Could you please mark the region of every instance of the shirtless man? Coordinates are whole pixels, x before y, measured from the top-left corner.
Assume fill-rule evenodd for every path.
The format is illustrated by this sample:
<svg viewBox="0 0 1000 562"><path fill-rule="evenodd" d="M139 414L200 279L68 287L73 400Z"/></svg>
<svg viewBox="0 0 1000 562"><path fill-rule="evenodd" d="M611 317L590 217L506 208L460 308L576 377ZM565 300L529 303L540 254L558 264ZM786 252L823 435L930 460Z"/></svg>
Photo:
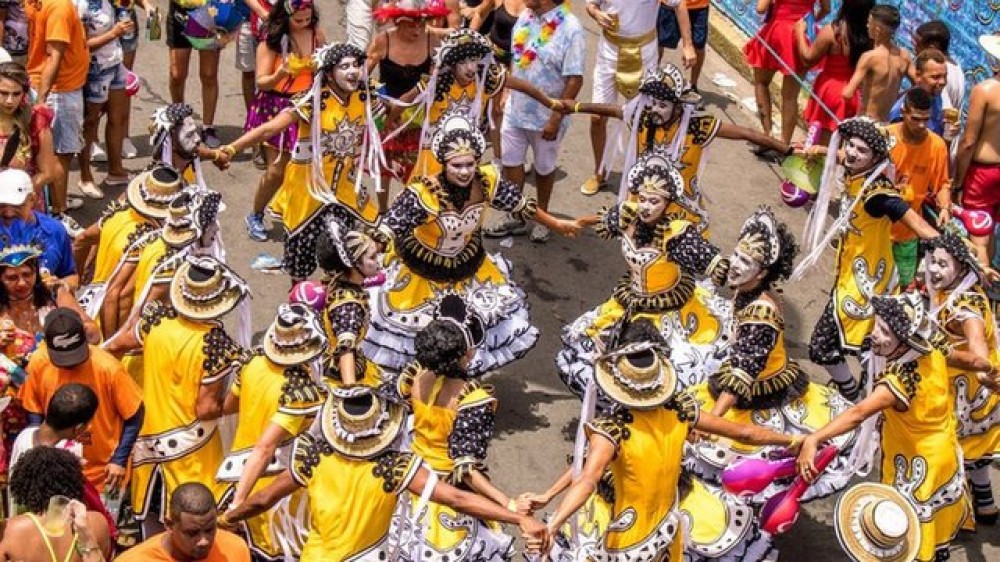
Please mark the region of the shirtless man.
<svg viewBox="0 0 1000 562"><path fill-rule="evenodd" d="M1000 216L1000 34L990 36L980 36L980 43L991 55L994 75L976 85L970 93L968 113L964 134L961 138L955 160L955 185L962 185L962 205L968 209L978 209L990 212L996 221ZM989 263L989 237L972 236L972 240L977 250L981 263Z"/></svg>
<svg viewBox="0 0 1000 562"><path fill-rule="evenodd" d="M898 9L892 6L879 4L871 9L868 21L868 32L875 48L861 55L851 80L841 93L844 99L851 99L860 86L862 90L862 115L866 115L881 122L887 122L892 105L897 101L903 77L907 75L911 60L909 53L895 44L895 34L900 24L900 15Z"/></svg>

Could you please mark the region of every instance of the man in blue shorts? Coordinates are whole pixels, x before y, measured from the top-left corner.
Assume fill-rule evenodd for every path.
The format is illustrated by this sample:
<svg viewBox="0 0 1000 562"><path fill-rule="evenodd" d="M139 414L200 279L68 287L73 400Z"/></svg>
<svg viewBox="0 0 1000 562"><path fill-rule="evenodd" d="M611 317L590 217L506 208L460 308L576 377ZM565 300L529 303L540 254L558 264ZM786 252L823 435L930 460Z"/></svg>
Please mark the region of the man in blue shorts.
<svg viewBox="0 0 1000 562"><path fill-rule="evenodd" d="M698 82L705 57L705 52L708 36L709 14L709 0L685 0L691 27L692 40L696 53L696 59L691 68L690 82L694 90L698 92ZM658 34L659 57L662 61L663 48L676 49L681 41L681 34L675 10L661 4L659 8L657 25Z"/></svg>

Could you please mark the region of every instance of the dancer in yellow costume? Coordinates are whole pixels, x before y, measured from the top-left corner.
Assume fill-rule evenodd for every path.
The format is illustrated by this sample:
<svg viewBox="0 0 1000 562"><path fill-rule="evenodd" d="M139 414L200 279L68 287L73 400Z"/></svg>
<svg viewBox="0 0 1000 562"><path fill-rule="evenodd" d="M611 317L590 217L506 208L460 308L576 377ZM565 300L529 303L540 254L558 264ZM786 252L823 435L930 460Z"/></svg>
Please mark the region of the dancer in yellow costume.
<svg viewBox="0 0 1000 562"><path fill-rule="evenodd" d="M169 303L168 289L177 269L187 255L200 255L211 252L222 242L218 236L219 226L217 219L221 204L221 193L207 190L185 190L171 201L162 229L144 236L129 248L129 257L109 282L110 291L117 287L129 287L131 311L128 319L118 332L133 330L145 303L156 301ZM140 349L131 351L122 358L122 363L141 387L143 370L142 353Z"/></svg>
<svg viewBox="0 0 1000 562"><path fill-rule="evenodd" d="M854 402L860 397L860 387L846 363L847 356L859 352L874 322L870 301L872 297L894 293L898 280L891 244L890 233L893 222L901 222L923 239L935 237L938 232L909 207L891 177L889 150L895 141L884 127L865 116L842 121L831 140L821 185L807 224L803 242L806 255L791 276L792 281L799 280L812 268L829 245L835 243L837 250L833 285L828 303L813 331L809 346L810 360L826 369L844 397ZM842 185L839 216L830 227L826 227L829 204ZM837 165L842 151L842 165Z"/></svg>
<svg viewBox="0 0 1000 562"><path fill-rule="evenodd" d="M312 89L295 97L292 107L222 148L221 166L226 166L235 154L280 133L297 123L297 137L282 184L269 205L269 211L282 221L288 233L285 243L284 268L294 281L308 278L316 268L315 250L316 238L329 221L337 221L344 232L374 225L378 216L378 207L367 187L361 185L361 173L370 174L377 185L380 177L379 166L381 145L377 127L384 117L384 107L372 92L364 73L365 52L357 47L342 43L329 43L314 52L316 71Z"/></svg>
<svg viewBox="0 0 1000 562"><path fill-rule="evenodd" d="M390 526L415 526L415 518L407 516L405 509L397 510L399 495L406 490L420 497L429 486L429 500L451 506L462 505L465 513L474 517L497 520L518 525L531 544L540 545L545 527L530 517L514 513L475 494L463 491L437 479L423 464L424 460L414 453L393 451L392 444L399 436L404 424L404 408L396 403L388 402L367 385L334 387L321 410L317 421L308 432L302 434L294 441L292 464L269 485L220 519L222 524L230 524L264 512L280 500L303 487L309 496L310 529L300 562L407 560L422 560L420 552L412 542L391 540Z"/></svg>
<svg viewBox="0 0 1000 562"><path fill-rule="evenodd" d="M851 405L834 389L809 382L808 376L787 354L782 303L774 287L790 275L798 248L786 225L778 222L770 208L762 206L744 222L736 248L731 257L727 283L734 292L734 323L728 355L720 370L705 382L689 389L702 409L740 424L756 424L787 433L806 435L825 425ZM747 458L769 458L774 453L772 449L722 439L696 441L688 450L685 464L700 477L716 485L721 485L722 471L736 461ZM836 441L841 457L827 468L800 499L805 501L826 496L843 488L854 474L844 467L854 435L850 431ZM750 499L755 503L762 503L788 486L786 482L770 486Z"/></svg>
<svg viewBox="0 0 1000 562"><path fill-rule="evenodd" d="M402 101L422 106L424 119L419 153L411 174L410 182L422 177L434 177L442 171L443 163L437 159L432 145L439 129L448 116L461 115L478 127L487 114L487 106L506 87L525 93L541 103L557 108L560 104L551 100L535 86L524 80L507 75L506 68L494 60L492 43L478 32L470 29L455 29L443 38L433 57L433 72L410 92L400 97ZM418 111L411 115L422 116Z"/></svg>
<svg viewBox="0 0 1000 562"><path fill-rule="evenodd" d="M202 171L202 160L215 162L221 159L222 154L219 150L210 148L204 144L201 125L195 120L193 107L185 103L177 102L156 109L151 117L148 129L150 134L151 156L153 162L169 166L179 171L186 182L204 189L206 185Z"/></svg>
<svg viewBox="0 0 1000 562"><path fill-rule="evenodd" d="M559 531L588 500L608 470L612 478L613 502L610 514L611 523L603 529L603 536L575 541L571 537L564 540L565 550L557 553L556 560L681 560L684 546L678 491L684 445L690 432L694 429L758 444L794 447L799 438L780 434L763 427L736 424L700 410L695 399L679 389L677 377L665 352L665 343L648 320L640 320L626 328L621 345L596 361L595 384L614 405L613 411L585 423L587 454L580 473L576 476L548 524L552 532ZM704 512L714 514L723 513L709 502ZM744 505L742 525L749 520L751 511ZM686 512L700 514L701 508L689 504Z"/></svg>
<svg viewBox="0 0 1000 562"><path fill-rule="evenodd" d="M367 333L371 314L368 294L363 284L379 275L381 271L378 245L367 235L359 231L341 232L339 226L334 223L328 232L320 233L316 247L318 264L324 273L324 284L326 288L326 300L322 313L322 326L327 338L331 343L324 355L324 362L328 365L323 375L327 383L336 385L345 384L352 385L359 382L372 386L379 385L382 378L378 367L364 356L360 346Z"/></svg>
<svg viewBox="0 0 1000 562"><path fill-rule="evenodd" d="M209 487L220 501L226 486L216 481L215 476L223 458L222 444L217 430L227 378L245 359L246 352L228 336L219 319L238 305L248 294L246 283L214 258L189 256L178 269L170 288L170 304L155 302L146 304L140 323L132 336L132 347L143 346L144 375L143 382L146 417L133 453L132 500L137 520L152 524L163 517L167 497L183 482L200 482Z"/></svg>
<svg viewBox="0 0 1000 562"><path fill-rule="evenodd" d="M120 309L121 301L127 297L128 306L131 307L131 293L126 294L119 290L109 292L108 282L123 265L126 259L134 260L137 256L128 254L128 249L142 237L160 228L170 202L183 188L183 182L175 169L164 166L155 166L134 179L127 188L124 202L114 201L99 220L85 230L78 240L75 252L81 252L85 258L95 242L97 247L94 263L94 273L89 285L83 288L79 300L89 315L101 324L103 334L106 339L114 334L127 317L129 309ZM86 259L76 263L88 263Z"/></svg>
<svg viewBox="0 0 1000 562"><path fill-rule="evenodd" d="M516 512L516 501L497 488L484 474L487 451L493 436L497 403L489 388L471 379L465 367L484 334L481 320L470 312L460 297L452 295L442 301L437 318L415 336L416 362L407 367L398 379L397 387L402 399L409 403L413 412L413 452L423 458L439 477L457 487L471 491L501 506ZM461 515L447 506L431 503L420 534L423 539L424 560L484 561L509 560L513 555L513 538L503 533L496 524Z"/></svg>
<svg viewBox="0 0 1000 562"><path fill-rule="evenodd" d="M500 178L496 165L478 163L485 149L485 139L480 131L462 115L446 118L437 132L433 146L435 156L445 167L440 174L415 180L396 198L379 226L379 239L391 244L386 254L386 281L383 288L372 291L372 321L363 348L367 357L384 368L398 372L414 358L413 336L430 322L441 298L448 294L459 294L486 323L486 338L469 367L470 372L477 375L496 369L521 357L532 348L538 337L538 331L531 325L524 292L510 281L510 265L500 255L487 255L483 246L481 232L484 212L489 207L535 220L558 233L574 237L590 220L560 220L537 208L534 199L524 196L516 185Z"/></svg>
<svg viewBox="0 0 1000 562"><path fill-rule="evenodd" d="M683 181L680 174L661 153L648 152L629 171L626 179L633 201L623 202L603 211L597 230L599 236L606 239L619 238L628 271L615 288L610 299L584 314L563 330L563 348L556 357L560 377L574 393L582 397L586 386L593 377L593 358L600 347L613 340L617 325L643 318L651 320L670 344L673 367L683 388L698 383L716 370L721 361L718 357L727 344L721 336L727 333L729 303L714 293L708 284L696 284L696 278L709 277L715 285L721 285L726 279L729 263L691 222L668 212L669 205L681 196ZM598 402L599 411L608 411L610 404L602 396Z"/></svg>
<svg viewBox="0 0 1000 562"><path fill-rule="evenodd" d="M743 140L783 153L789 152L789 146L761 132L737 125L722 122L711 114L695 109L701 99L685 80L682 71L673 64L667 63L661 68L647 70L641 81L637 95L624 105L577 103L572 100L562 100L561 109L568 113L586 113L612 117L622 120L618 141L607 143L602 165L605 172L621 161L623 170L630 170L639 156L646 151L654 150L663 151L679 170L684 181L682 194L672 203L669 213L681 212L684 217L704 230L708 228L707 213L700 178L706 162L706 153L716 138ZM626 199L629 195L624 176L619 193L620 199ZM624 146L624 160L617 152Z"/></svg>
<svg viewBox="0 0 1000 562"><path fill-rule="evenodd" d="M973 353L994 363L1000 362L1000 348L993 309L982 285L984 277L973 248L963 239L951 232L945 232L942 236L927 242L925 259L926 283L934 307L939 308L937 320L955 348ZM948 367L955 386L955 409L958 422L958 433L975 507L975 521L987 525L995 524L998 517L989 475L990 466L1000 455L1000 396L992 388L992 381L988 381L989 387L980 381L980 374Z"/></svg>
<svg viewBox="0 0 1000 562"><path fill-rule="evenodd" d="M294 438L307 429L326 398L310 366L311 362L321 355L327 343L314 313L303 304L281 304L274 321L265 334L262 349L237 373L224 404L225 413L238 412L238 423L232 446L218 470L217 480L229 484L225 498L231 498L230 510L244 502L252 491L263 489L291 464L291 452ZM257 559L275 562L299 556L305 532L306 496L300 490L268 512L244 521L244 533Z"/></svg>
<svg viewBox="0 0 1000 562"><path fill-rule="evenodd" d="M820 445L865 423L859 435L876 429L865 420L881 413L879 440L881 451L879 457L868 458L865 446L859 441L867 463L880 459L881 482L892 486L904 495L915 508L920 522L921 540L917 562L931 562L941 553L947 559L947 548L969 513L954 407L953 381L948 365L983 373L994 380L997 375L996 365L972 353L951 348L946 336L935 324L918 293L907 293L892 297L876 296L870 300L874 310L874 327L870 336L872 355L869 359L876 386L867 397L804 440L798 458L799 473L808 480L817 476L813 461Z"/></svg>

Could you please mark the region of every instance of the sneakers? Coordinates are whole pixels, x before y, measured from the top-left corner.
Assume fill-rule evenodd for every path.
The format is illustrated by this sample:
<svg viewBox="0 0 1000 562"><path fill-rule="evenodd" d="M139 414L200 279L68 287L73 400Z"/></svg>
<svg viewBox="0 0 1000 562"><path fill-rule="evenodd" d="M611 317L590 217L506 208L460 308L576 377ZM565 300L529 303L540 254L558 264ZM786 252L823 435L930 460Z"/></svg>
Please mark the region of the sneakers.
<svg viewBox="0 0 1000 562"><path fill-rule="evenodd" d="M550 229L540 224L536 224L533 228L530 235L530 239L532 242L541 243L547 242L551 238L551 233Z"/></svg>
<svg viewBox="0 0 1000 562"><path fill-rule="evenodd" d="M604 179L599 175L593 175L586 180L580 187L580 191L583 195L590 196L595 195L605 184Z"/></svg>
<svg viewBox="0 0 1000 562"><path fill-rule="evenodd" d="M91 145L90 162L107 162L107 155L105 151L101 146L101 145L95 142Z"/></svg>
<svg viewBox="0 0 1000 562"><path fill-rule="evenodd" d="M268 167L268 163L265 156L263 149L258 147L254 154L253 161L254 166L259 170L266 170Z"/></svg>
<svg viewBox="0 0 1000 562"><path fill-rule="evenodd" d="M54 214L51 217L62 223L70 237L75 238L79 236L84 230L75 219L64 213Z"/></svg>
<svg viewBox="0 0 1000 562"><path fill-rule="evenodd" d="M216 133L214 127L204 127L204 133L203 138L205 145L212 149L218 149L222 144Z"/></svg>
<svg viewBox="0 0 1000 562"><path fill-rule="evenodd" d="M139 156L139 152L137 148L129 137L125 137L123 140L122 151L122 157L125 159L133 159Z"/></svg>
<svg viewBox="0 0 1000 562"><path fill-rule="evenodd" d="M103 199L104 195L103 191L91 181L78 181L77 185L80 191L86 196L93 199Z"/></svg>
<svg viewBox="0 0 1000 562"><path fill-rule="evenodd" d="M504 220L498 224L484 229L483 232L486 237L493 238L502 238L508 236L519 236L528 233L528 225L523 219L514 216L510 214L506 214Z"/></svg>
<svg viewBox="0 0 1000 562"><path fill-rule="evenodd" d="M245 222L247 229L248 236L252 239L258 241L267 241L267 230L263 221L263 213L253 213L245 217Z"/></svg>

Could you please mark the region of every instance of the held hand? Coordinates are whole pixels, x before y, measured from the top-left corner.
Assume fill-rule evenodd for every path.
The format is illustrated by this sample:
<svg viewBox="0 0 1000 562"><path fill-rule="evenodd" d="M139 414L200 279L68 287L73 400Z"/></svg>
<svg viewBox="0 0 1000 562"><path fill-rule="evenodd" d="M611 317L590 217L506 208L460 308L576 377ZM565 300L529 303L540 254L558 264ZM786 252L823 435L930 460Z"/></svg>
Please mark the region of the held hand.
<svg viewBox="0 0 1000 562"><path fill-rule="evenodd" d="M542 554L548 552L551 542L551 536L547 527L536 519L529 517L524 517L519 525L522 534L522 538L525 542L527 551L531 553L537 553Z"/></svg>
<svg viewBox="0 0 1000 562"><path fill-rule="evenodd" d="M818 475L815 467L814 462L818 447L815 439L810 435L803 440L800 446L796 464L800 475L806 480L810 482Z"/></svg>
<svg viewBox="0 0 1000 562"><path fill-rule="evenodd" d="M105 484L106 488L116 494L119 493L121 487L124 481L125 473L125 468L113 463L107 463L105 470Z"/></svg>
<svg viewBox="0 0 1000 562"><path fill-rule="evenodd" d="M218 526L223 529L231 531L237 527L237 524L231 521L228 516L231 513L234 506L231 506L229 510L218 516L217 521Z"/></svg>
<svg viewBox="0 0 1000 562"><path fill-rule="evenodd" d="M225 170L229 168L232 159L232 155L228 152L220 149L216 149L213 159L213 163L221 170Z"/></svg>
<svg viewBox="0 0 1000 562"><path fill-rule="evenodd" d="M683 64L685 69L689 69L693 67L693 66L697 60L697 54L695 48L691 45L684 45L682 48L682 58Z"/></svg>
<svg viewBox="0 0 1000 562"><path fill-rule="evenodd" d="M997 378L986 373L977 373L977 378L980 383L981 384L996 393L1000 393L1000 382Z"/></svg>
<svg viewBox="0 0 1000 562"><path fill-rule="evenodd" d="M550 141L556 140L558 136L562 118L561 113L553 112L551 117L547 121L542 130L541 136L543 140Z"/></svg>
<svg viewBox="0 0 1000 562"><path fill-rule="evenodd" d="M526 506L527 509L526 514L531 515L536 511L545 507L550 501L551 499L542 494L528 493L522 493L517 499L518 512L521 512L522 506Z"/></svg>
<svg viewBox="0 0 1000 562"><path fill-rule="evenodd" d="M613 18L606 12L594 8L588 11L591 16L602 29L608 31L614 31L615 24Z"/></svg>
<svg viewBox="0 0 1000 562"><path fill-rule="evenodd" d="M121 37L134 31L135 27L133 21L129 20L124 21L120 21L116 23L113 29L115 37Z"/></svg>
<svg viewBox="0 0 1000 562"><path fill-rule="evenodd" d="M939 230L945 227L951 220L951 212L949 208L945 208L939 211L937 219L936 224Z"/></svg>
<svg viewBox="0 0 1000 562"><path fill-rule="evenodd" d="M85 505L78 500L71 500L68 506L69 510L70 520L74 533L78 536L77 540L82 545L89 545L95 543L95 538L89 527L87 519L87 509Z"/></svg>

